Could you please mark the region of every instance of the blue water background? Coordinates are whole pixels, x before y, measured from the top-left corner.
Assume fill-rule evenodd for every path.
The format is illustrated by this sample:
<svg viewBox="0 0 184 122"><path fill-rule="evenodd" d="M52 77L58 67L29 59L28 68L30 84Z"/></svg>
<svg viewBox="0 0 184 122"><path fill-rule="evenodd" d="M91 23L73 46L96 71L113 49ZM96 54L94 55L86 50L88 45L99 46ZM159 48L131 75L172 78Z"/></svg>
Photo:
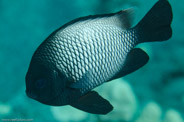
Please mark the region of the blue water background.
<svg viewBox="0 0 184 122"><path fill-rule="evenodd" d="M184 43L184 8L183 10L184 0L169 0L172 6L174 18L172 23L173 33L172 38L165 42L160 43L160 42L140 44L139 47L145 50L148 54L150 58L149 63L139 70L127 76L100 86L96 89L101 95L107 99L114 105L114 110L106 116L89 114L68 106L60 107L53 107L44 105L28 98L25 94L25 77L32 55L41 42L52 32L67 22L78 17L94 14L101 14L114 12L131 7L135 8L134 26L141 19L157 0L84 0L4 0L0 0L0 82L0 122L4 119L30 119L30 121L57 121L55 122L76 121L121 121L130 122L134 121L139 122L183 122L184 116Z"/></svg>

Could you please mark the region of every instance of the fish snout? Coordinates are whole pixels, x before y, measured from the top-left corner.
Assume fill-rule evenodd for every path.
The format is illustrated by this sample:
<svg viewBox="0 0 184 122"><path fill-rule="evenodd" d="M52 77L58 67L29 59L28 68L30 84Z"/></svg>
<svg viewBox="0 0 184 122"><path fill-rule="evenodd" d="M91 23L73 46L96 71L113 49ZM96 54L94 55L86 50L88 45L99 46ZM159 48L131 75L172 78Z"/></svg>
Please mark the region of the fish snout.
<svg viewBox="0 0 184 122"><path fill-rule="evenodd" d="M33 99L37 99L38 98L37 95L34 94L26 91L26 95L31 98Z"/></svg>

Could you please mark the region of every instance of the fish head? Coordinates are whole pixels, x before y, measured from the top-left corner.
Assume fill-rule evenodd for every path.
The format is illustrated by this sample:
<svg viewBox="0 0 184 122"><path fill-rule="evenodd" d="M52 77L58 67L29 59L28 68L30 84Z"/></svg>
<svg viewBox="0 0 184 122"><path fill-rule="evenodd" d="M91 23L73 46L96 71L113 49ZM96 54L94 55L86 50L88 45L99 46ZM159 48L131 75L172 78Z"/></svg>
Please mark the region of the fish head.
<svg viewBox="0 0 184 122"><path fill-rule="evenodd" d="M46 104L53 104L49 101L51 101L55 99L60 95L62 95L63 89L64 91L62 77L60 77L58 71L48 64L45 64L42 62L43 63L32 61L29 68L27 73L26 76L26 92L27 96L40 102Z"/></svg>

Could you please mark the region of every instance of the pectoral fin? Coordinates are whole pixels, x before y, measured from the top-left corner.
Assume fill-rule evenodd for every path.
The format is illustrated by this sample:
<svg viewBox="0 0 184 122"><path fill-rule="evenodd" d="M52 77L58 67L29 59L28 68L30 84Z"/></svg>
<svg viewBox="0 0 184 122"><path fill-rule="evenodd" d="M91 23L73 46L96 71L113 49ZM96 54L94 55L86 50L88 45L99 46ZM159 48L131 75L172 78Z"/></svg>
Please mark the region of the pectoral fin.
<svg viewBox="0 0 184 122"><path fill-rule="evenodd" d="M70 88L80 89L81 88L85 88L89 86L91 84L89 83L90 79L88 79L92 77L92 74L89 70L88 72L84 74L80 80L76 82L69 85Z"/></svg>
<svg viewBox="0 0 184 122"><path fill-rule="evenodd" d="M89 92L85 95L80 98L74 103L73 103L70 105L76 108L89 113L98 114L106 114L110 112L111 110L112 112L113 107L108 101L100 96L97 92L93 91Z"/></svg>
<svg viewBox="0 0 184 122"><path fill-rule="evenodd" d="M142 49L138 48L135 48L131 50L127 56L125 63L121 70L110 80L108 81L112 81L111 80L119 78L131 73L137 70L143 66L148 62L149 58L149 57Z"/></svg>

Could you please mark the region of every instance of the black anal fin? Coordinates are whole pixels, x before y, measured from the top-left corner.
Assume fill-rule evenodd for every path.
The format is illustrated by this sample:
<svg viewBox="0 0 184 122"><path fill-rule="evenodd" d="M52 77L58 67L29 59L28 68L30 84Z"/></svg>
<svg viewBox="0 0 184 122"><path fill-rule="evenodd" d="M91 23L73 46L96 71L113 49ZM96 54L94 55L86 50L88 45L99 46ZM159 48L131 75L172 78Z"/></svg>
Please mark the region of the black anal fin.
<svg viewBox="0 0 184 122"><path fill-rule="evenodd" d="M112 81L111 80L119 78L131 73L137 70L143 66L148 62L149 58L149 57L142 49L138 48L135 48L131 50L127 56L126 59L125 63L121 70L110 80L108 81Z"/></svg>
<svg viewBox="0 0 184 122"><path fill-rule="evenodd" d="M80 98L74 103L73 103L70 105L76 108L89 113L98 114L106 114L110 112L111 110L112 112L113 107L107 100L101 97L98 93L94 91L91 91L89 92L85 95Z"/></svg>

